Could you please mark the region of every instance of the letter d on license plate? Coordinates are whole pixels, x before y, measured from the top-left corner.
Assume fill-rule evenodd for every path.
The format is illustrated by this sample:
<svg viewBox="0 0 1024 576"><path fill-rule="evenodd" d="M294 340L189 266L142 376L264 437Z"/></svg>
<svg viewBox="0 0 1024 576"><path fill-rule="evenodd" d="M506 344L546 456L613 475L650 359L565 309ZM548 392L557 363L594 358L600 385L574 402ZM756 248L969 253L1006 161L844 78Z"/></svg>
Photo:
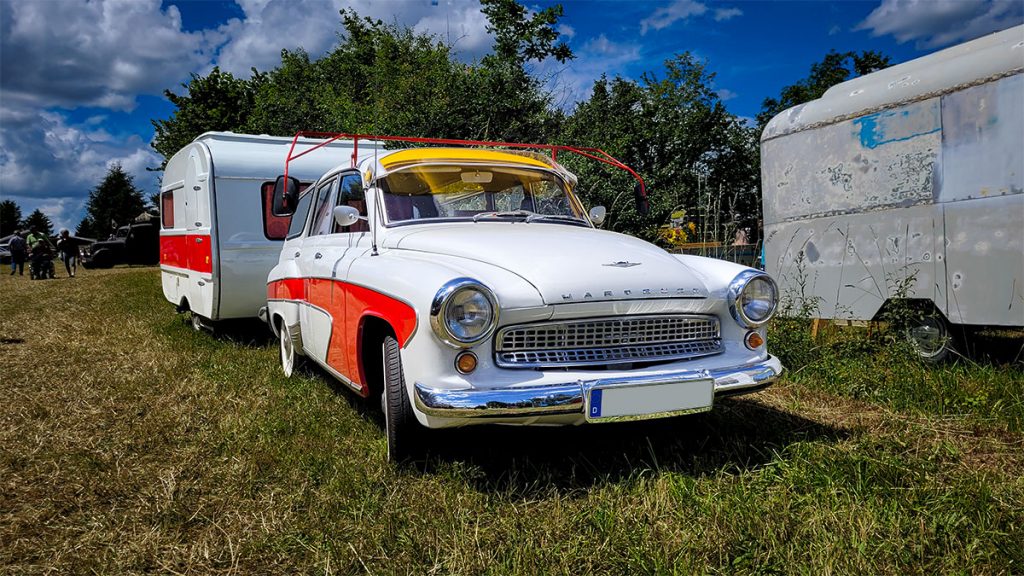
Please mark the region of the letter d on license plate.
<svg viewBox="0 0 1024 576"><path fill-rule="evenodd" d="M587 405L587 421L634 420L663 417L681 414L708 411L712 408L714 392L713 380L705 379L671 383L662 383L630 386L626 385L595 387L589 391Z"/></svg>

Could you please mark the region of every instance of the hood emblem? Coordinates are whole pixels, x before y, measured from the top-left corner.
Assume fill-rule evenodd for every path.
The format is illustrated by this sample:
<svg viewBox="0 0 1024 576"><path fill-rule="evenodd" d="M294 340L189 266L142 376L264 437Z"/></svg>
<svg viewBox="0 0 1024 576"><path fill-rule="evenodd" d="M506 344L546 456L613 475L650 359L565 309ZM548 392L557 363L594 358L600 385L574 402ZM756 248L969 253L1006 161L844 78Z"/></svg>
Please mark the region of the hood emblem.
<svg viewBox="0 0 1024 576"><path fill-rule="evenodd" d="M618 261L611 263L604 264L601 266L612 267L627 268L641 265L641 263L637 263L625 261Z"/></svg>

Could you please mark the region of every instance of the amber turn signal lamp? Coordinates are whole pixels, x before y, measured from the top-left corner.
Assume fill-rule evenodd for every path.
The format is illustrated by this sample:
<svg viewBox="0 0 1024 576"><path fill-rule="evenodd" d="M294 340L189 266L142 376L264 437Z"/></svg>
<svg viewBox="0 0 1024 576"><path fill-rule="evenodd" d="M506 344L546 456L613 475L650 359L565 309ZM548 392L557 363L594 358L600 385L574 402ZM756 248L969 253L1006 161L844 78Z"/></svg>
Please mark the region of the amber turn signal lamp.
<svg viewBox="0 0 1024 576"><path fill-rule="evenodd" d="M758 348L764 344L764 338L756 331L751 331L746 334L745 340L745 344L749 349L753 350Z"/></svg>
<svg viewBox="0 0 1024 576"><path fill-rule="evenodd" d="M464 374L472 373L477 368L477 358L473 352L465 351L457 355L455 365L459 373Z"/></svg>

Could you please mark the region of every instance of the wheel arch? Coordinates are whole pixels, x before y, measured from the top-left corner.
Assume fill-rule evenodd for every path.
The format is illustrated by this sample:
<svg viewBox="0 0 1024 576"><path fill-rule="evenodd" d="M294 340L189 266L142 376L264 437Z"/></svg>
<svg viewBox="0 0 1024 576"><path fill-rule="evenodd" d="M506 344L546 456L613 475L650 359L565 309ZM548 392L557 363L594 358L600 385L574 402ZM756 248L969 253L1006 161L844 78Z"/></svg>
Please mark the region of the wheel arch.
<svg viewBox="0 0 1024 576"><path fill-rule="evenodd" d="M371 397L381 393L383 389L384 378L383 365L383 343L386 336L396 337L397 333L394 326L385 318L379 315L371 313L366 313L360 319L357 330L357 357L359 364L357 372L362 383L364 396Z"/></svg>

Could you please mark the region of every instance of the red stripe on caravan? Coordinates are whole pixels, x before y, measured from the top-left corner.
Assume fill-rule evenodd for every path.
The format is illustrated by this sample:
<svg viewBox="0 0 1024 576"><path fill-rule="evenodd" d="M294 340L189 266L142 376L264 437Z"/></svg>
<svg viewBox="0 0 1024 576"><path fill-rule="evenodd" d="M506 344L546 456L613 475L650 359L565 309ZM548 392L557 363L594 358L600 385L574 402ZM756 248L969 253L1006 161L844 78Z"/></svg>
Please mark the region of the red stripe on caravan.
<svg viewBox="0 0 1024 576"><path fill-rule="evenodd" d="M185 235L161 235L160 240L160 263L164 265L196 271L202 273L212 273L212 243L210 235L193 234Z"/></svg>

